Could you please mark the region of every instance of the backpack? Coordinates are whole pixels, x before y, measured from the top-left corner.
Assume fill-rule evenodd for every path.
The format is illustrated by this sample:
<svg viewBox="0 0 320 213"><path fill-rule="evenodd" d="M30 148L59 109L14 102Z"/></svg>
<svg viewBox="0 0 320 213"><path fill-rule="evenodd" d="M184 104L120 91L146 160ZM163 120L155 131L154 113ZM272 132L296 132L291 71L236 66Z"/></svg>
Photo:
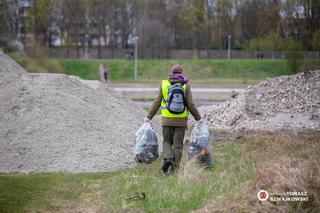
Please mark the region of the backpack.
<svg viewBox="0 0 320 213"><path fill-rule="evenodd" d="M168 99L166 102L166 107L168 110L170 112L174 114L180 114L184 112L186 107L186 103L185 92L182 84L180 83L177 83L170 85L168 92Z"/></svg>

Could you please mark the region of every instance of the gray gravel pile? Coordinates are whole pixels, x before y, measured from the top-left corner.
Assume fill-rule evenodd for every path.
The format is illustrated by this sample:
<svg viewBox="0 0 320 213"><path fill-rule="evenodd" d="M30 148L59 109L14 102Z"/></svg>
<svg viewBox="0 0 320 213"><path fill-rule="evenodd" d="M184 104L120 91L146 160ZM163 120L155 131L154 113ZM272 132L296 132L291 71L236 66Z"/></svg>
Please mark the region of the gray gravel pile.
<svg viewBox="0 0 320 213"><path fill-rule="evenodd" d="M89 82L85 83L76 78L60 74L30 74L0 51L0 173L19 172L81 172L114 171L134 165L133 154L133 135L142 123L146 113L129 100L118 96L106 88L100 89L93 87L101 85L97 82Z"/></svg>
<svg viewBox="0 0 320 213"><path fill-rule="evenodd" d="M243 128L253 130L277 130L281 129L286 130L320 130L320 71L307 72L299 73L295 75L278 77L279 78L268 79L255 86L250 86L242 93L235 98L219 106L201 107L200 111L205 121L211 128L226 129L236 129Z"/></svg>

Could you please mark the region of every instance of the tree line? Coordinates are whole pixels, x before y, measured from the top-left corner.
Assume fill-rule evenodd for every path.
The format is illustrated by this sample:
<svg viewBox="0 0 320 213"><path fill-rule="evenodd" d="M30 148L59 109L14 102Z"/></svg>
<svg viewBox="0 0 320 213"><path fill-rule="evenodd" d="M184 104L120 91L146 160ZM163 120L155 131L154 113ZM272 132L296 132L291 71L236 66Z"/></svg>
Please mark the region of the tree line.
<svg viewBox="0 0 320 213"><path fill-rule="evenodd" d="M171 48L180 49L227 49L227 36L231 35L232 49L250 49L254 50L265 49L275 51L283 48L283 41L289 38L302 43L302 47L306 50L320 50L320 0L151 0L37 0L33 0L24 20L23 35L31 35L42 44L50 46L54 45L53 41L58 40L65 46L80 47L86 44L100 48L130 48L132 44L132 37L137 36L140 48L158 49L167 50ZM8 36L12 38L17 36L18 26L21 21L21 16L17 11L17 0L3 0L0 4L0 37ZM24 40L30 38L25 36Z"/></svg>

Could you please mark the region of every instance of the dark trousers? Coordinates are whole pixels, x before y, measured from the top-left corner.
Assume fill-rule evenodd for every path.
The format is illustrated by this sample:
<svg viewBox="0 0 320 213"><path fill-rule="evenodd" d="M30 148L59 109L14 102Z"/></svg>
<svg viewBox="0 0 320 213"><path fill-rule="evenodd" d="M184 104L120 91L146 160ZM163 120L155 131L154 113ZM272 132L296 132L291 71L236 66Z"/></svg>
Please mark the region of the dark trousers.
<svg viewBox="0 0 320 213"><path fill-rule="evenodd" d="M164 138L163 145L163 149L164 159L168 159L172 158L173 159L176 166L179 166L182 157L183 143L186 127L178 127L164 126L162 127L163 133L163 140Z"/></svg>

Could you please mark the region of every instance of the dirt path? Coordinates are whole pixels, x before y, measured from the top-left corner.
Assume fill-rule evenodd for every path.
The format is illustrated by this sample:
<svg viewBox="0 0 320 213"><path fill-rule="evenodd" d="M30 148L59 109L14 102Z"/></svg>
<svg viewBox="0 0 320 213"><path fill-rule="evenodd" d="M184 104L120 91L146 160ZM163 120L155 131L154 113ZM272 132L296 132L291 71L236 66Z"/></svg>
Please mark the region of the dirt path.
<svg viewBox="0 0 320 213"><path fill-rule="evenodd" d="M218 101L230 99L234 95L244 91L244 88L248 85L241 85L225 84L221 85L211 84L192 84L192 88L193 98L197 100L218 100ZM151 99L155 97L159 89L159 85L155 84L111 84L110 87L115 91L132 99Z"/></svg>
<svg viewBox="0 0 320 213"><path fill-rule="evenodd" d="M191 83L192 88L230 88L228 89L235 88L245 88L250 85L248 84L226 84L228 83L222 84L213 84L203 83L205 84L197 83ZM146 87L148 88L157 87L158 89L159 85L158 83L112 83L111 82L110 87L119 88L119 87L130 88L137 88L141 87L144 88Z"/></svg>

